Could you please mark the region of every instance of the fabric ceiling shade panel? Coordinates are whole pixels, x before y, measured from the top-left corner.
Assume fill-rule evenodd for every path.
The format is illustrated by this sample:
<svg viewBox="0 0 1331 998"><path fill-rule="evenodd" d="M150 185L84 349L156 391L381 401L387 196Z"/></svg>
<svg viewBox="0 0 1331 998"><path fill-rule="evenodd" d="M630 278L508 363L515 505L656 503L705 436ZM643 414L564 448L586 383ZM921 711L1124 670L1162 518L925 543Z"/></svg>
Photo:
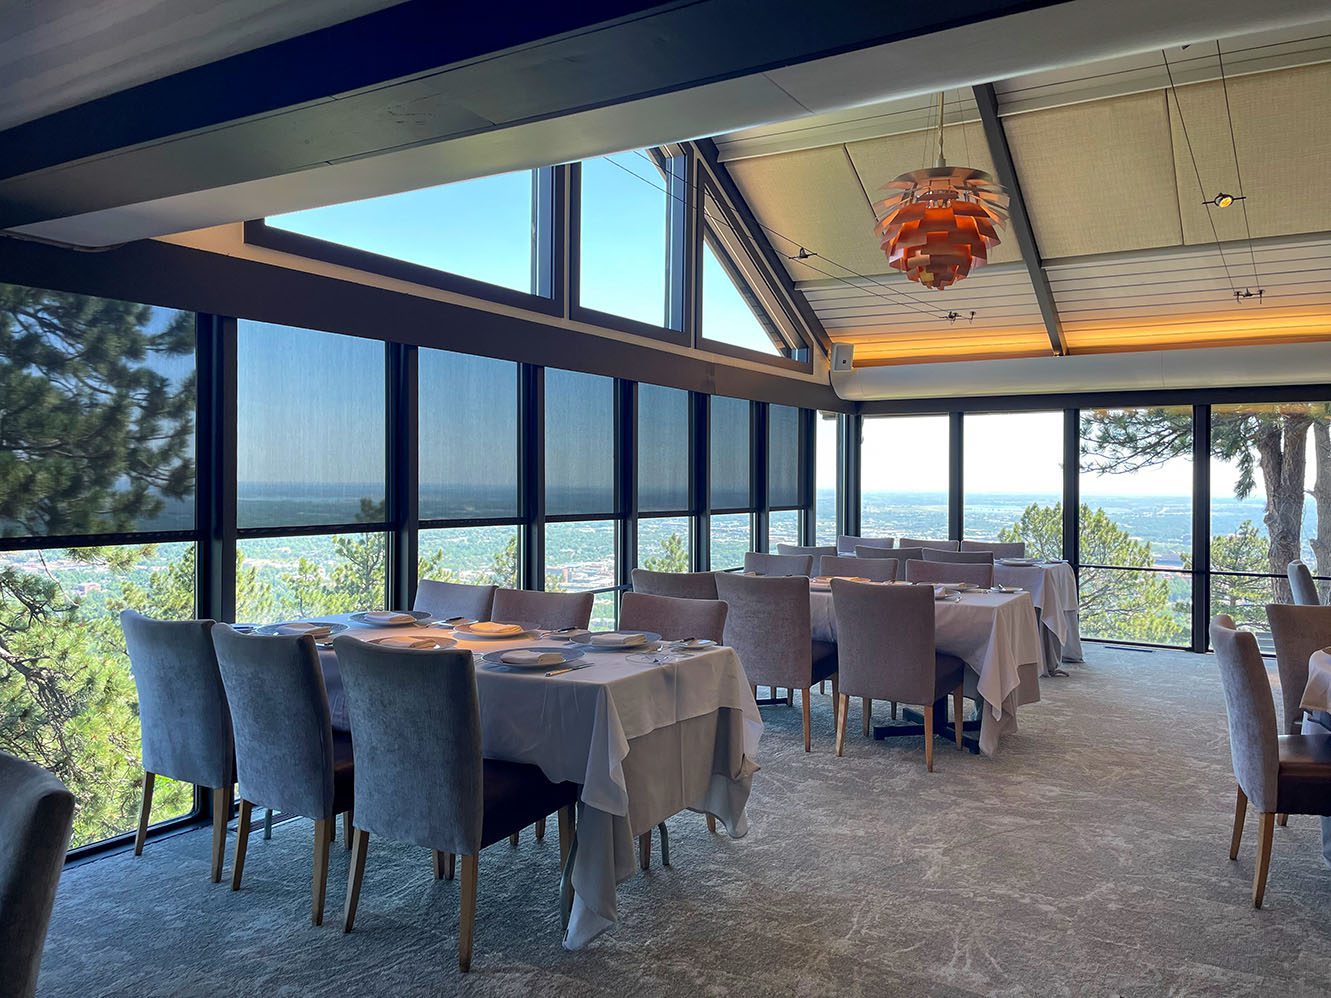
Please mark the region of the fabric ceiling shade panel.
<svg viewBox="0 0 1331 998"><path fill-rule="evenodd" d="M420 516L422 520L515 517L518 513L518 395L517 365L511 362L430 349L419 350L419 404Z"/></svg>
<svg viewBox="0 0 1331 998"><path fill-rule="evenodd" d="M750 437L751 433L752 407L749 401L714 395L710 400L710 504L713 509L750 509L752 504L751 489L752 474Z"/></svg>
<svg viewBox="0 0 1331 998"><path fill-rule="evenodd" d="M547 368L545 372L545 479L546 513L550 515L609 513L615 509L615 413L613 380L607 377Z"/></svg>
<svg viewBox="0 0 1331 998"><path fill-rule="evenodd" d="M385 344L355 337L242 320L238 328L237 522L240 528L253 528L350 523L383 520L386 491L386 414Z"/></svg>
<svg viewBox="0 0 1331 998"><path fill-rule="evenodd" d="M769 471L769 506L774 507L787 507L798 506L800 499L799 476L799 430L800 410L794 407L773 404L769 409L769 447L768 451Z"/></svg>
<svg viewBox="0 0 1331 998"><path fill-rule="evenodd" d="M690 452L689 393L682 390L645 384L638 387L638 510L645 512L670 512L687 510L689 506Z"/></svg>

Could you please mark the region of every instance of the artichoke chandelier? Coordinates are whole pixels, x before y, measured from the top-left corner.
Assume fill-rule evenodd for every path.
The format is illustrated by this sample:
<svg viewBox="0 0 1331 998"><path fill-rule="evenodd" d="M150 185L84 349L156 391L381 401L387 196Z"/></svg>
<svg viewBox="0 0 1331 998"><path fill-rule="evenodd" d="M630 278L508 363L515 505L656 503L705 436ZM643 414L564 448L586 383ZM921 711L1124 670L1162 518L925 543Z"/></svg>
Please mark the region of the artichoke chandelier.
<svg viewBox="0 0 1331 998"><path fill-rule="evenodd" d="M905 273L908 278L934 290L942 290L969 275L972 268L987 263L989 249L1000 242L996 227L1007 224L1009 196L987 173L972 168L948 166L943 153L943 94L939 95L937 166L904 173L881 188L892 193L874 205L879 220L876 229L890 266Z"/></svg>

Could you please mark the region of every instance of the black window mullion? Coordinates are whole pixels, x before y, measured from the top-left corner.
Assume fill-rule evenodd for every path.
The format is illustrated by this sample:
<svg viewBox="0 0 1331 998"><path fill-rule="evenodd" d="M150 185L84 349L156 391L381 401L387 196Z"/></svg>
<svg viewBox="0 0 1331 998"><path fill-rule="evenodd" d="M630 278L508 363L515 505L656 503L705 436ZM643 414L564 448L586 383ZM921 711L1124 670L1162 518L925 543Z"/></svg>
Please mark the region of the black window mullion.
<svg viewBox="0 0 1331 998"><path fill-rule="evenodd" d="M692 495L691 500L695 513L693 520L694 530L694 568L698 571L710 570L710 397L704 394L692 393L692 434L693 440L692 479Z"/></svg>
<svg viewBox="0 0 1331 998"><path fill-rule="evenodd" d="M1193 499L1192 534L1192 651L1205 652L1209 646L1209 624L1211 595L1210 574L1211 563L1210 539L1211 475L1210 461L1211 405L1200 404L1193 407L1192 422Z"/></svg>
<svg viewBox="0 0 1331 998"><path fill-rule="evenodd" d="M949 484L948 506L949 538L959 539L964 536L964 413L954 411L949 414Z"/></svg>
<svg viewBox="0 0 1331 998"><path fill-rule="evenodd" d="M862 502L861 476L863 433L863 416L856 413L838 415L838 533L858 536L861 532Z"/></svg>
<svg viewBox="0 0 1331 998"><path fill-rule="evenodd" d="M543 589L545 561L544 538L545 516L544 389L544 370L540 366L524 364L518 369L521 380L519 396L521 436L520 445L519 476L524 527L522 533L520 567L518 584L520 588Z"/></svg>
<svg viewBox="0 0 1331 998"><path fill-rule="evenodd" d="M1080 570L1080 410L1075 408L1064 409L1063 470L1063 557L1069 562L1075 574Z"/></svg>
<svg viewBox="0 0 1331 998"><path fill-rule="evenodd" d="M418 347L388 342L386 364L388 414L386 423L388 519L389 527L386 607L406 609L414 604L418 572L419 542L419 418Z"/></svg>
<svg viewBox="0 0 1331 998"><path fill-rule="evenodd" d="M197 336L198 395L196 425L197 470L196 499L197 560L196 565L196 612L202 617L225 621L235 621L236 571L237 380L236 320L212 315L198 315L196 322Z"/></svg>
<svg viewBox="0 0 1331 998"><path fill-rule="evenodd" d="M750 427L751 504L754 514L752 546L757 550L767 552L770 546L769 532L770 528L769 489L770 409L767 403L751 402Z"/></svg>
<svg viewBox="0 0 1331 998"><path fill-rule="evenodd" d="M616 463L617 551L616 579L620 587L631 585L631 572L637 562L638 498L637 490L638 466L637 383L629 381L616 380ZM616 621L618 621L618 600L616 596Z"/></svg>

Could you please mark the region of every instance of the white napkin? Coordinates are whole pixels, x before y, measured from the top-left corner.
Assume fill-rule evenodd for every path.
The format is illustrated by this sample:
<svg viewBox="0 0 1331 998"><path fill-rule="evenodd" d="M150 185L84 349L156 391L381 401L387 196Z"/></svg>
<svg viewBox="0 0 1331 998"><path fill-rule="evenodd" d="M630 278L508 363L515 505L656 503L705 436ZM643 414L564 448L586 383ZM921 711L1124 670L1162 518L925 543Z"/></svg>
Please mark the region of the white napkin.
<svg viewBox="0 0 1331 998"><path fill-rule="evenodd" d="M280 625L276 630L279 635L290 636L298 636L308 634L313 637L319 637L326 636L331 633L331 627L325 624L314 624L302 622L293 622Z"/></svg>
<svg viewBox="0 0 1331 998"><path fill-rule="evenodd" d="M501 661L508 664L532 666L560 665L565 661L564 656L556 652L541 652L525 649L515 649L503 653L500 657Z"/></svg>
<svg viewBox="0 0 1331 998"><path fill-rule="evenodd" d="M416 618L412 614L398 611L376 610L364 612L363 616L366 622L375 623L393 624L414 622Z"/></svg>
<svg viewBox="0 0 1331 998"><path fill-rule="evenodd" d="M523 629L519 624L486 621L472 623L467 629L479 634L488 634L493 635L522 633Z"/></svg>
<svg viewBox="0 0 1331 998"><path fill-rule="evenodd" d="M375 642L381 646L416 649L433 649L437 646L435 640L427 637L404 636L386 637Z"/></svg>
<svg viewBox="0 0 1331 998"><path fill-rule="evenodd" d="M600 634L594 634L590 636L590 643L596 645L619 646L627 646L645 643L646 639L642 633L618 632L607 632Z"/></svg>
<svg viewBox="0 0 1331 998"><path fill-rule="evenodd" d="M548 637L566 640L572 643L585 643L590 638L590 633L588 630L579 628L570 628L551 632Z"/></svg>

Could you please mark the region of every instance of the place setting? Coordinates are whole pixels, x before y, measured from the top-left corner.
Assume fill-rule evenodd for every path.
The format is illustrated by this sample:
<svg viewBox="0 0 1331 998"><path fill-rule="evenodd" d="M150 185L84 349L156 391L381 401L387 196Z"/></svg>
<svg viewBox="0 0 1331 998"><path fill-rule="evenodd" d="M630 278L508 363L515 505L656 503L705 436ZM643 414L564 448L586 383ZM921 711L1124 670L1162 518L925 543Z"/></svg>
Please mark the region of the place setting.
<svg viewBox="0 0 1331 998"><path fill-rule="evenodd" d="M544 670L544 678L551 678L587 667L590 663L572 664L583 658L583 650L571 647L534 647L492 651L480 656L488 671L523 673L532 673Z"/></svg>

